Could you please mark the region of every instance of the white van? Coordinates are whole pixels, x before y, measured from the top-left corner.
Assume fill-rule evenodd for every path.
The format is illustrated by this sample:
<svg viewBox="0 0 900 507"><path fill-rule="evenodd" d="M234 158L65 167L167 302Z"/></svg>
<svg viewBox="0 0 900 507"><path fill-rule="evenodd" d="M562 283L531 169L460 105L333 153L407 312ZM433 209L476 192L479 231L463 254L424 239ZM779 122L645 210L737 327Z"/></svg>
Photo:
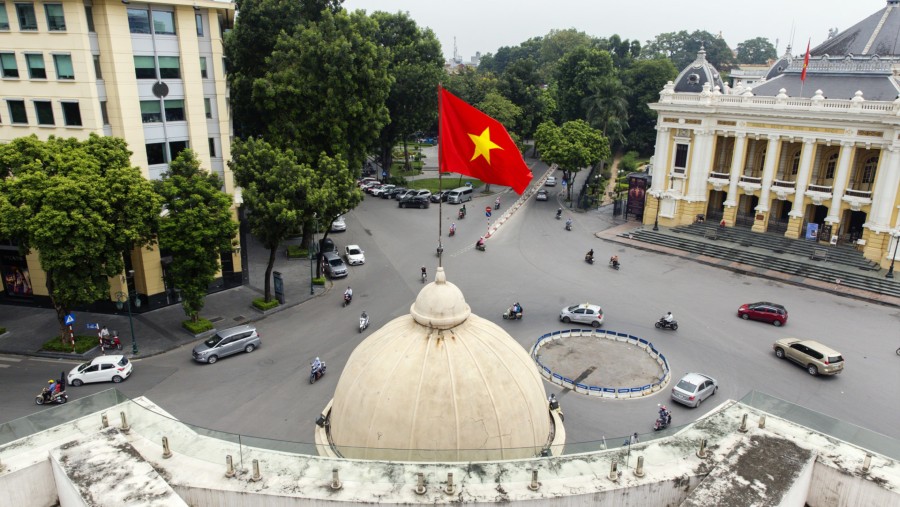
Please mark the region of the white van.
<svg viewBox="0 0 900 507"><path fill-rule="evenodd" d="M450 191L448 195L447 202L451 204L460 204L472 200L473 189L470 187L461 187Z"/></svg>

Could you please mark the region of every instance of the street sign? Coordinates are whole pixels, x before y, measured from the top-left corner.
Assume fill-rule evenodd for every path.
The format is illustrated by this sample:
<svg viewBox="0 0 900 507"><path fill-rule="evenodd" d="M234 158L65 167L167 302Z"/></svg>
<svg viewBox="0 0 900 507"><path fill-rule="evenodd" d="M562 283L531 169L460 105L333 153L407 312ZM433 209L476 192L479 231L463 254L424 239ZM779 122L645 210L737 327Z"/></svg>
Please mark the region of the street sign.
<svg viewBox="0 0 900 507"><path fill-rule="evenodd" d="M93 330L98 330L101 328L100 327L99 323L87 323L86 328L86 329Z"/></svg>
<svg viewBox="0 0 900 507"><path fill-rule="evenodd" d="M487 206L485 209L485 216L488 218L490 218L492 213L492 208L491 206Z"/></svg>
<svg viewBox="0 0 900 507"><path fill-rule="evenodd" d="M64 324L68 326L73 325L75 322L75 318L74 314L69 313L64 319Z"/></svg>

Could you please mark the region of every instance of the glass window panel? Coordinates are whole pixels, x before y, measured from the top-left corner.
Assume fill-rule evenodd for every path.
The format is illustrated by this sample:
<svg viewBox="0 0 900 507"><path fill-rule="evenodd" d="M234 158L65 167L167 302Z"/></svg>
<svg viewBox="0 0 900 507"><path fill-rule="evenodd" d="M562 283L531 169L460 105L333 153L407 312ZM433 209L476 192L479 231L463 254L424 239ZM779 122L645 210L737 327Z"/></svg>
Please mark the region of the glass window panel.
<svg viewBox="0 0 900 507"><path fill-rule="evenodd" d="M79 103L75 102L62 102L61 104L64 116L65 126L82 126L82 122Z"/></svg>
<svg viewBox="0 0 900 507"><path fill-rule="evenodd" d="M165 152L165 143L149 143L145 145L146 147L148 165L157 165L166 163Z"/></svg>
<svg viewBox="0 0 900 507"><path fill-rule="evenodd" d="M135 9L129 8L127 11L130 32L134 34L149 34L150 32L149 12L145 9Z"/></svg>
<svg viewBox="0 0 900 507"><path fill-rule="evenodd" d="M53 125L55 124L51 102L47 101L34 101L34 105L36 113L37 119L39 125Z"/></svg>
<svg viewBox="0 0 900 507"><path fill-rule="evenodd" d="M85 6L85 12L87 23L87 25L89 32L95 32L95 29L93 15L92 6Z"/></svg>
<svg viewBox="0 0 900 507"><path fill-rule="evenodd" d="M166 11L156 11L152 11L154 33L160 35L175 35L174 13Z"/></svg>
<svg viewBox="0 0 900 507"><path fill-rule="evenodd" d="M216 157L216 151L215 138L209 138L208 137L210 157Z"/></svg>
<svg viewBox="0 0 900 507"><path fill-rule="evenodd" d="M135 69L136 77L139 79L156 79L156 73L154 60L154 56L134 56Z"/></svg>
<svg viewBox="0 0 900 507"><path fill-rule="evenodd" d="M204 102L205 112L206 118L211 119L212 117L211 106L211 102L210 98L204 98Z"/></svg>
<svg viewBox="0 0 900 507"><path fill-rule="evenodd" d="M142 120L143 123L157 123L162 122L161 105L159 100L148 100L146 101L141 101L140 105Z"/></svg>
<svg viewBox="0 0 900 507"><path fill-rule="evenodd" d="M70 80L75 78L71 57L70 55L53 55L55 65L58 79Z"/></svg>
<svg viewBox="0 0 900 507"><path fill-rule="evenodd" d="M180 121L185 121L184 104L184 100L165 100L165 113L167 122Z"/></svg>
<svg viewBox="0 0 900 507"><path fill-rule="evenodd" d="M175 160L181 152L185 150L188 146L187 145L187 141L171 141L169 145L171 160Z"/></svg>
<svg viewBox="0 0 900 507"><path fill-rule="evenodd" d="M44 4L48 27L49 31L65 31L66 29L65 19L62 4Z"/></svg>
<svg viewBox="0 0 900 507"><path fill-rule="evenodd" d="M205 79L206 78L208 77L207 68L207 58L205 57L200 57L200 59L201 77Z"/></svg>
<svg viewBox="0 0 900 507"><path fill-rule="evenodd" d="M0 2L0 30L9 30L10 28L8 18L8 14L6 8L5 2Z"/></svg>
<svg viewBox="0 0 900 507"><path fill-rule="evenodd" d="M26 54L26 58L28 65L30 78L35 79L46 79L46 69L43 54Z"/></svg>
<svg viewBox="0 0 900 507"><path fill-rule="evenodd" d="M95 74L97 80L101 80L103 79L100 62L100 56L98 55L92 55L93 59Z"/></svg>
<svg viewBox="0 0 900 507"><path fill-rule="evenodd" d="M14 53L2 53L0 56L0 72L2 72L2 77L7 78L18 78L19 76L16 59Z"/></svg>
<svg viewBox="0 0 900 507"><path fill-rule="evenodd" d="M201 37L204 35L203 26L203 22L202 15L200 14L196 14L195 17L196 22L197 36Z"/></svg>
<svg viewBox="0 0 900 507"><path fill-rule="evenodd" d="M101 101L100 103L101 113L103 124L104 125L109 125L110 123L108 113L107 105L107 101Z"/></svg>
<svg viewBox="0 0 900 507"><path fill-rule="evenodd" d="M179 57L167 56L159 56L158 58L159 62L160 78L179 79L181 78L180 73L180 66Z"/></svg>
<svg viewBox="0 0 900 507"><path fill-rule="evenodd" d="M28 123L27 114L24 101L22 100L7 100L11 121L11 123L26 124Z"/></svg>
<svg viewBox="0 0 900 507"><path fill-rule="evenodd" d="M15 6L20 30L25 31L32 31L37 30L37 25L36 16L33 4L29 3L17 3Z"/></svg>

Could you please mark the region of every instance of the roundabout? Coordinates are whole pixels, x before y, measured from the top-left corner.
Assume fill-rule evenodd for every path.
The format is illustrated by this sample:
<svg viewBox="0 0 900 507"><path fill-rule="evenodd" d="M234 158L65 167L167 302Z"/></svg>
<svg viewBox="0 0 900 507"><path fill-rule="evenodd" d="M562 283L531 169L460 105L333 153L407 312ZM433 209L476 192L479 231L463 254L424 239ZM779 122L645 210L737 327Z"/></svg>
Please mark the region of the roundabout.
<svg viewBox="0 0 900 507"><path fill-rule="evenodd" d="M642 398L658 392L667 386L672 376L666 358L651 342L627 333L596 329L588 330L572 329L556 331L542 335L531 349L531 356L538 366L542 376L547 380L577 393L613 399L625 399Z"/></svg>

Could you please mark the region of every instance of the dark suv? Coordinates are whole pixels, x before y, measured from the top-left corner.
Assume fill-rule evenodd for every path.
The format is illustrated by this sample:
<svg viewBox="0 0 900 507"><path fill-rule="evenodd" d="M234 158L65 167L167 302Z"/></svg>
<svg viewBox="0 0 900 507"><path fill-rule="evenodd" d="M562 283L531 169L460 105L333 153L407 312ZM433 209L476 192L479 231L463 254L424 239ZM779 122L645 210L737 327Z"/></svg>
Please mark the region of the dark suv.
<svg viewBox="0 0 900 507"><path fill-rule="evenodd" d="M411 207L423 209L428 208L430 205L429 195L417 195L407 196L403 198L399 201L399 207L402 208L406 207L409 208Z"/></svg>

